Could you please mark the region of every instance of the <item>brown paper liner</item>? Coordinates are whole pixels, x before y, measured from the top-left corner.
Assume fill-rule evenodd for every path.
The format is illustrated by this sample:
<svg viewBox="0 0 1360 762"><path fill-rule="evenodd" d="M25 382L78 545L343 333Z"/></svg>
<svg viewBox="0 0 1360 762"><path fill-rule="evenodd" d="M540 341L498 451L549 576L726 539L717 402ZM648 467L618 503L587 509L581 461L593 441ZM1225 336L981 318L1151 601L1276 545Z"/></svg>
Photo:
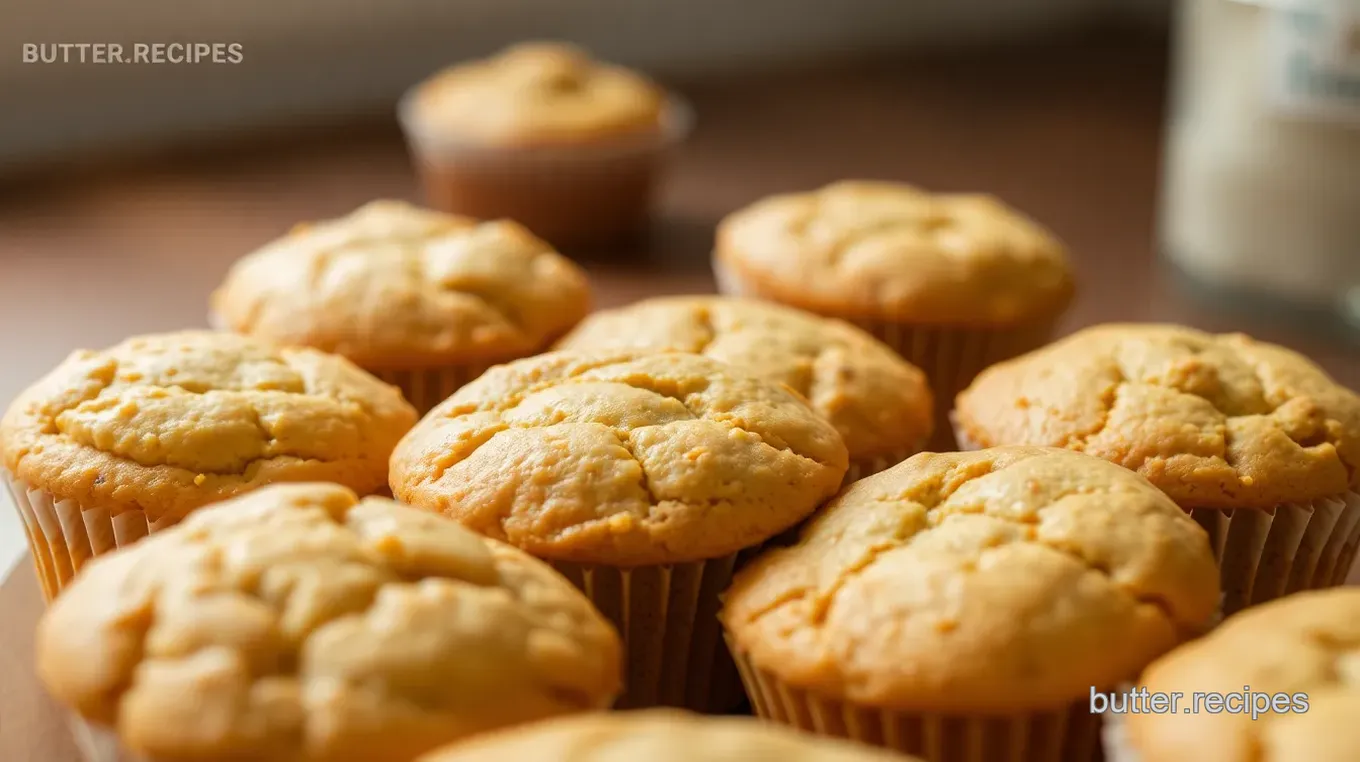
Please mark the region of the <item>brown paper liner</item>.
<svg viewBox="0 0 1360 762"><path fill-rule="evenodd" d="M387 383L397 386L405 397L417 410L421 416L445 400L460 388L483 374L492 365L486 364L451 365L428 368L399 370L381 369L369 369L370 373Z"/></svg>
<svg viewBox="0 0 1360 762"><path fill-rule="evenodd" d="M172 521L151 522L142 511L124 511L114 516L107 508L83 506L72 500L59 499L51 493L18 479L7 471L3 471L3 477L8 491L21 518L44 597L50 603L90 559L133 543L150 533L172 525Z"/></svg>
<svg viewBox="0 0 1360 762"><path fill-rule="evenodd" d="M931 762L1094 762L1101 759L1100 717L1090 714L1088 700L1077 701L1062 710L1013 716L979 716L907 713L865 706L820 695L783 682L769 672L756 667L752 660L733 646L737 666L757 716L819 735L845 738L916 756Z"/></svg>
<svg viewBox="0 0 1360 762"><path fill-rule="evenodd" d="M1189 515L1208 532L1215 558L1220 568L1223 593L1222 615L1227 616L1248 607L1304 590L1328 588L1344 584L1354 564L1360 544L1360 494L1350 492L1342 496L1305 503L1282 504L1268 509L1242 509L1190 508ZM970 450L982 449L955 423L955 434L961 449Z"/></svg>
<svg viewBox="0 0 1360 762"><path fill-rule="evenodd" d="M623 640L625 657L625 688L615 705L616 710L670 705L702 712L728 712L738 707L743 699L740 683L721 633L719 595L728 588L734 570L755 553L754 549L727 556L693 563L626 568L553 562L553 566L586 594L603 615L614 624Z"/></svg>

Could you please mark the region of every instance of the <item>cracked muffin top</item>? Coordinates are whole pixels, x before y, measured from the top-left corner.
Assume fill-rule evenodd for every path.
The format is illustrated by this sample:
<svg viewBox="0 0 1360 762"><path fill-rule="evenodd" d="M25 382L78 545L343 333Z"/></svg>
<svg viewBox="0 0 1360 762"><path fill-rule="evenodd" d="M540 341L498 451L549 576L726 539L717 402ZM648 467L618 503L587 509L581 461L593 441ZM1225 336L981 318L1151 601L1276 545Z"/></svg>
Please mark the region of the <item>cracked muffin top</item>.
<svg viewBox="0 0 1360 762"><path fill-rule="evenodd" d="M813 517L794 546L768 551L739 573L726 597L721 619L735 646L785 683L858 704L910 712L1009 713L1055 709L1131 678L1153 659L1210 625L1219 602L1218 574L1205 531L1145 479L1102 460L1064 450L1015 447L964 453L920 453L895 467L850 485Z"/></svg>
<svg viewBox="0 0 1360 762"><path fill-rule="evenodd" d="M514 45L488 59L454 66L430 78L414 90L404 115L407 125L418 134L430 133L429 138L476 145L514 148L580 144L658 131L665 111L666 92L643 76L622 67L596 62L582 49L561 43L536 42Z"/></svg>
<svg viewBox="0 0 1360 762"><path fill-rule="evenodd" d="M843 180L815 191L772 196L727 216L718 228L714 262L754 294L830 316L982 327L1003 326L1053 318L1067 306L1075 289L1064 246L1047 231L990 196L932 193L905 184Z"/></svg>
<svg viewBox="0 0 1360 762"><path fill-rule="evenodd" d="M212 299L214 318L223 328L284 344L310 346L347 357L365 367L377 369L416 368L434 364L496 362L537 352L572 327L590 308L589 286L584 271L521 226L508 220L485 222L433 212L395 201L381 200L367 204L343 218L303 225L235 263Z"/></svg>
<svg viewBox="0 0 1360 762"><path fill-rule="evenodd" d="M671 710L581 714L492 733L425 755L418 762L486 762L493 760L555 762L760 762L913 762L914 758L848 742L809 735L751 718L702 716Z"/></svg>
<svg viewBox="0 0 1360 762"><path fill-rule="evenodd" d="M1298 353L1237 334L1215 335L1173 325L1110 324L1084 330L1042 349L987 369L957 398L955 417L961 431L980 446L1027 444L1070 448L1098 456L1141 473L1185 508L1268 508L1280 504L1338 497L1360 485L1360 397L1335 383L1326 373Z"/></svg>
<svg viewBox="0 0 1360 762"><path fill-rule="evenodd" d="M431 411L398 445L391 459L391 491L401 501L448 515L479 532L523 548L535 556L561 561L626 566L689 562L724 556L765 540L800 521L837 488L849 466L846 447L835 429L793 392L721 362L693 354L558 351L495 367Z"/></svg>
<svg viewBox="0 0 1360 762"><path fill-rule="evenodd" d="M1297 594L1236 614L1204 638L1177 649L1148 668L1137 683L1151 692L1182 692L1178 710L1162 714L1129 714L1121 716L1125 740L1146 762L1194 762L1207 759L1235 762L1351 762L1360 756L1360 622L1360 588L1339 588ZM1225 711L1211 712L1202 705L1188 714L1197 693L1227 697L1244 692L1244 687L1272 702L1281 694L1288 695L1270 712L1253 697ZM1260 714L1252 717L1253 704Z"/></svg>
<svg viewBox="0 0 1360 762"><path fill-rule="evenodd" d="M114 514L141 509L151 521L177 520L196 508L272 482L325 480L343 484L365 495L384 488L388 457L399 438L415 423L416 413L399 392L342 358L309 349L282 348L231 333L188 331L135 337L102 351L79 350L13 401L0 424L0 449L5 467L19 479L87 507L105 508Z"/></svg>
<svg viewBox="0 0 1360 762"><path fill-rule="evenodd" d="M39 674L52 694L87 718L115 728L124 746L149 758L275 762L405 761L438 746L477 732L549 716L608 707L619 688L621 649L617 635L574 587L544 564L508 546L478 536L451 521L380 498L363 499L337 484L276 485L198 512L181 524L92 562L41 618L37 639Z"/></svg>
<svg viewBox="0 0 1360 762"><path fill-rule="evenodd" d="M919 450L932 431L932 397L923 373L876 339L849 324L766 302L719 297L684 296L649 299L623 308L592 314L556 346L565 349L632 349L692 352L728 362L794 389L835 426L847 445L852 461Z"/></svg>

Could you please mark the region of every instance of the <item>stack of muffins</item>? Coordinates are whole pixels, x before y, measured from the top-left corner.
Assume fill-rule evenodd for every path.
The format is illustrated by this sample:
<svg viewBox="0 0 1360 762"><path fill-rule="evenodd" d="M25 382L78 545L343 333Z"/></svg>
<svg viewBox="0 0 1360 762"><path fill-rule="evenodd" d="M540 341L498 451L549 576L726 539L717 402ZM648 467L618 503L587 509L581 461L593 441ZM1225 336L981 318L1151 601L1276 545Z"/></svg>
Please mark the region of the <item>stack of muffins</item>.
<svg viewBox="0 0 1360 762"><path fill-rule="evenodd" d="M988 196L943 196L892 183L847 182L758 202L720 223L713 267L724 296L664 297L590 315L587 276L544 239L617 231L641 212L598 201L597 215L482 221L501 212L486 184L507 179L460 154L439 212L378 200L340 219L305 225L239 261L210 302L214 330L137 337L100 352L78 352L15 400L0 423L4 478L22 516L49 608L40 624L38 669L50 691L77 714L76 735L92 760L453 761L524 759L755 759L1076 762L1108 755L1118 760L1352 760L1360 753L1360 735L1345 720L1360 709L1360 592L1339 588L1360 546L1360 400L1298 354L1240 336L1213 336L1174 326L1101 326L1042 347L1075 292L1064 249L1052 234ZM420 146L480 145L520 168L513 199L537 210L567 178L540 185L545 144L557 160L626 156L631 179L668 134L666 96L640 76L594 63L575 49L534 45L443 74L414 91L402 111ZM1266 708L1250 724L1240 715L1101 717L1090 699L1138 685L1171 693L1239 689L1312 700ZM700 717L739 710L746 700L760 719Z"/></svg>

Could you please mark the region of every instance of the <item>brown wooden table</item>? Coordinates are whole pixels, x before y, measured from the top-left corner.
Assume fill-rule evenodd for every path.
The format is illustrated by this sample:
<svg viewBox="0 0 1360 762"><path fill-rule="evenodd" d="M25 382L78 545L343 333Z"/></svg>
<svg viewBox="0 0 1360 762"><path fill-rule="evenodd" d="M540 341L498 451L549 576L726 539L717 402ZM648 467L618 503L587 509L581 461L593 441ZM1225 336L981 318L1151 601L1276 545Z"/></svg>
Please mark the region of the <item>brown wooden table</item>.
<svg viewBox="0 0 1360 762"><path fill-rule="evenodd" d="M665 191L651 240L630 251L588 260L602 306L620 304L648 294L710 291L707 261L713 226L722 215L767 193L810 187L844 177L903 179L940 190L986 190L996 193L1049 225L1072 246L1083 295L1066 320L1068 328L1109 320L1172 320L1220 330L1238 326L1232 318L1199 307L1180 293L1154 257L1153 222L1162 116L1164 49L1156 44L1105 36L1083 43L1047 45L876 66L738 78L684 88L695 104L699 123ZM77 346L103 346L134 332L202 325L207 295L232 259L280 234L298 220L339 215L374 197L416 198L416 187L396 128L386 125L337 138L318 130L284 146L74 180L59 176L0 194L0 403ZM75 756L57 712L35 683L30 666L32 624L41 606L31 573L25 564L0 590L0 761L66 762ZM1307 351L1346 385L1360 388L1360 364L1351 348L1302 332L1253 324L1251 332Z"/></svg>

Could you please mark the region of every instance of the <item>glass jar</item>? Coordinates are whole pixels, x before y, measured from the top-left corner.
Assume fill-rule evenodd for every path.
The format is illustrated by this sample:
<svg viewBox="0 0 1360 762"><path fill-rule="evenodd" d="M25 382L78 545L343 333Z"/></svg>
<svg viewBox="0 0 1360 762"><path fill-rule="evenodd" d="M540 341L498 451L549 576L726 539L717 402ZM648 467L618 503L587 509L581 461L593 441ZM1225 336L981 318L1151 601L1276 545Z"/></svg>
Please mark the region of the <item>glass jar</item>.
<svg viewBox="0 0 1360 762"><path fill-rule="evenodd" d="M1274 300L1360 319L1360 0L1181 0L1171 122L1168 136L1160 226L1161 243L1166 256L1196 283L1249 300Z"/></svg>

